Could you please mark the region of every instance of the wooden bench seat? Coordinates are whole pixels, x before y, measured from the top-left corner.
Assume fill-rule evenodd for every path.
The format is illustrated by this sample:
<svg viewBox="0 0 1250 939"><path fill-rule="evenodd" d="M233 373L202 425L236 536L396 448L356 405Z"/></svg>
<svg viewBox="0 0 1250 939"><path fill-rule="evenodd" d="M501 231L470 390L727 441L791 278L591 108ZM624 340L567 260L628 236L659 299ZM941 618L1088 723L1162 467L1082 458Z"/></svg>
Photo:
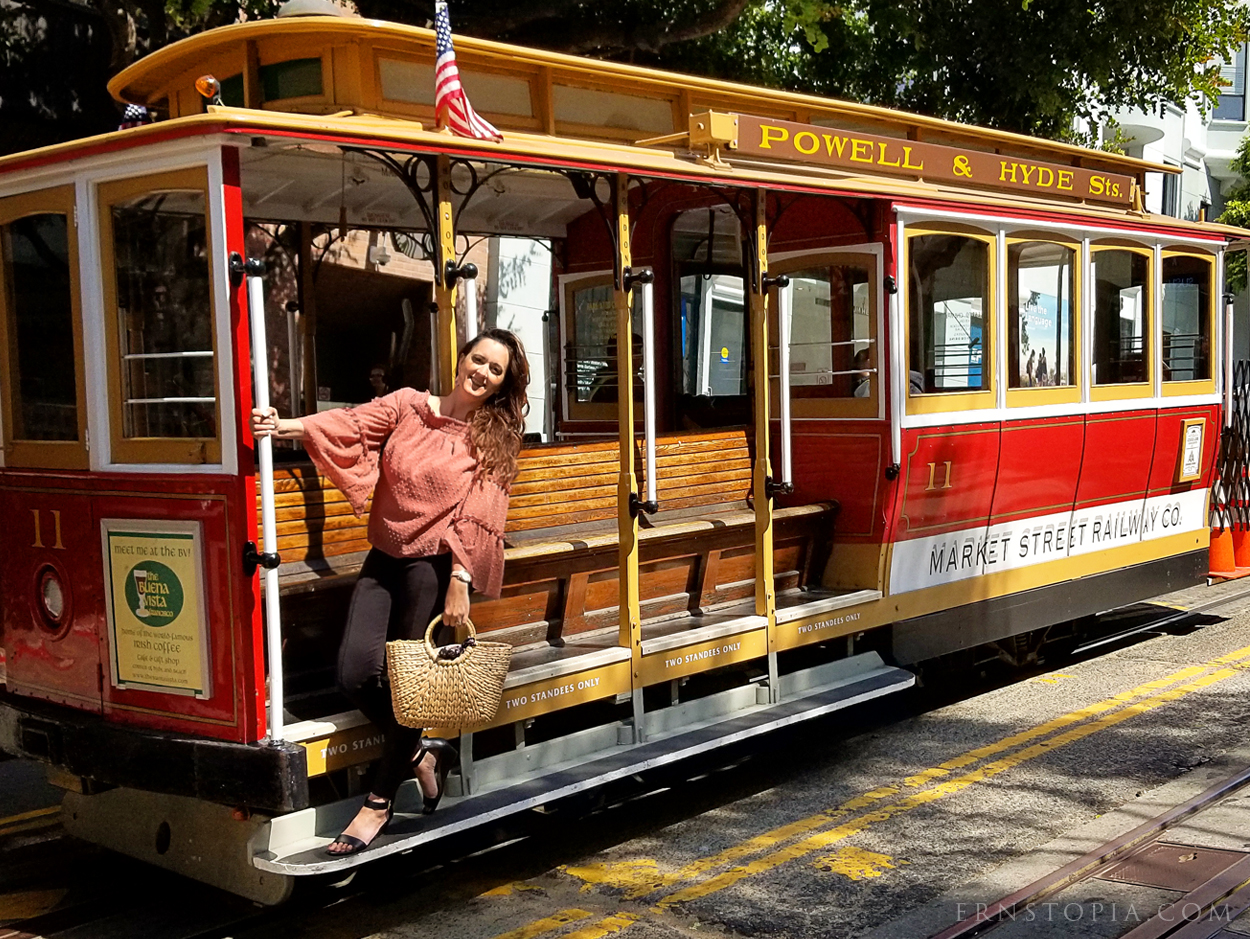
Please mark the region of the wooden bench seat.
<svg viewBox="0 0 1250 939"><path fill-rule="evenodd" d="M524 450L509 506L504 589L499 600L475 599L472 614L479 629L518 646L546 639L557 644L565 637L612 626L618 619L616 500L619 452L614 440L532 447ZM755 576L754 516L749 507L752 449L746 429L664 435L657 443L660 512L646 520L640 539L640 593L644 617L711 607L752 596ZM284 625L295 635L321 620L328 631L343 614L342 603L321 603L328 590L344 591L351 585L368 548L365 518L357 519L341 494L308 463L277 468L275 476ZM832 537L835 507L826 503L780 510L776 513L774 559L777 589L782 590L819 579Z"/></svg>

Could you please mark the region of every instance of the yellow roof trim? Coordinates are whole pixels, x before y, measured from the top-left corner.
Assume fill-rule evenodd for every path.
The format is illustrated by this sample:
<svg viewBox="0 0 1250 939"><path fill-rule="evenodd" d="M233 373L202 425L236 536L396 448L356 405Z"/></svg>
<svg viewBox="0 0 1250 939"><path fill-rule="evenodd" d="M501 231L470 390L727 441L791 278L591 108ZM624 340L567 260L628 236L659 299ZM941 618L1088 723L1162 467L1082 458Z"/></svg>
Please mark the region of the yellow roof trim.
<svg viewBox="0 0 1250 939"><path fill-rule="evenodd" d="M539 50L459 35L456 40L461 60L493 60L501 70L514 72L519 67L550 68L575 73L583 80L611 85L625 79L674 96L691 92L728 98L716 109L734 109L744 113L779 108L816 113L810 117L841 119L952 136L980 149L1019 148L1136 175L1145 172L1178 173L1179 168L1102 151L865 104L749 85ZM326 44L366 42L407 43L432 62L435 34L428 29L383 21L339 16L309 16L255 21L208 30L158 50L126 68L109 82L109 92L120 101L147 104L168 85L194 68L196 62L253 41L324 35Z"/></svg>

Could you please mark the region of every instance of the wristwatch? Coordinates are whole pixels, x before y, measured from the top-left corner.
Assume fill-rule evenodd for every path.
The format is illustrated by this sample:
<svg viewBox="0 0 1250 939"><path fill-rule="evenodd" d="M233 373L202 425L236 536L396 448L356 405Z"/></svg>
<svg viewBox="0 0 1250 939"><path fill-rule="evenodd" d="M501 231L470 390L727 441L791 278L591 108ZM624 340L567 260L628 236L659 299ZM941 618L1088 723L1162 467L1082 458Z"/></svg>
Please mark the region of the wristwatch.
<svg viewBox="0 0 1250 939"><path fill-rule="evenodd" d="M453 570L451 573L451 577L462 582L471 588L472 582L472 578L470 573L466 570Z"/></svg>

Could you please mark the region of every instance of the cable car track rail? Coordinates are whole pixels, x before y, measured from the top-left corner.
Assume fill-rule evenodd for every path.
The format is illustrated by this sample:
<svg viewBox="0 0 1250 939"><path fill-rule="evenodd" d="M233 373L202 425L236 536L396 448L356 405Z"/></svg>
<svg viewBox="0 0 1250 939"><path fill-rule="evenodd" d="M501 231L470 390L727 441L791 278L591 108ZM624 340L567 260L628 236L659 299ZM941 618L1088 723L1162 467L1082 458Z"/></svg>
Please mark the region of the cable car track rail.
<svg viewBox="0 0 1250 939"><path fill-rule="evenodd" d="M1013 893L993 903L964 920L933 935L930 939L970 939L988 934L1001 926L1013 922L1017 913L1044 901L1064 889L1095 877L1113 865L1155 842L1170 828L1225 799L1250 784L1250 767L1210 787L1200 794L1164 813L1155 817ZM1234 870L1245 875L1233 888L1219 893L1203 904L1199 918L1209 912L1210 906L1226 898L1250 880L1250 856L1206 883L1211 883ZM1161 932L1155 931L1147 934L1161 937L1173 931L1169 928ZM1177 929L1184 928L1191 920L1175 923ZM1202 892L1202 886L1185 898ZM1134 930L1130 935L1136 937L1140 930ZM1141 926L1151 926L1151 920Z"/></svg>

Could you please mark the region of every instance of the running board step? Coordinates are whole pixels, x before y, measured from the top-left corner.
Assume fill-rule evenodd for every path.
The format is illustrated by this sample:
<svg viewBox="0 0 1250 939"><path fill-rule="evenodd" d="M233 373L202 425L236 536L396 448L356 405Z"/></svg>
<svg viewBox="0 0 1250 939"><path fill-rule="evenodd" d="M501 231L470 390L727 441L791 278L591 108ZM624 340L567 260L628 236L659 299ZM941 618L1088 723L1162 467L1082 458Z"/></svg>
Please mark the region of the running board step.
<svg viewBox="0 0 1250 939"><path fill-rule="evenodd" d="M774 731L913 686L916 676L905 670L885 665L875 652L781 677L779 692L783 699L778 703L753 705L726 715L707 717L715 708L709 698L689 702L684 713L693 721L682 726L663 726L651 741L614 746L600 751L602 755L568 761L508 781L496 788L458 799L446 798L437 814L427 817L416 814L419 804L414 783L406 783L397 800L400 809L387 832L364 853L332 859L322 850L356 813L361 800L351 799L274 818L254 841L253 865L261 871L290 876L332 874L390 855L401 853L658 767L670 765L762 733Z"/></svg>

